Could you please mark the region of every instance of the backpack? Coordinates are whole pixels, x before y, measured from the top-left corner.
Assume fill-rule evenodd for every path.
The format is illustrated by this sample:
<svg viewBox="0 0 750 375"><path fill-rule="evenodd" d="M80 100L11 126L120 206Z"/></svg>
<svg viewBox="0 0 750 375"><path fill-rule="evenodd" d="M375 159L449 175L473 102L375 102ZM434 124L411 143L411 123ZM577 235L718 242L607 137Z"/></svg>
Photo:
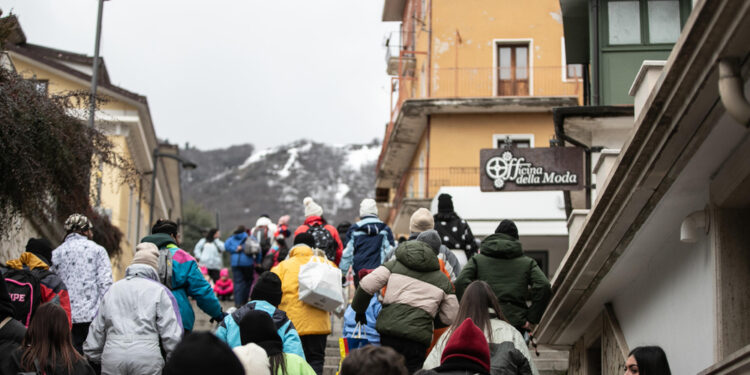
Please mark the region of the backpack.
<svg viewBox="0 0 750 375"><path fill-rule="evenodd" d="M15 311L13 318L21 322L27 327L36 310L41 303L42 298L41 291L41 284L39 278L29 270L25 269L6 269L3 273L4 280Z"/></svg>
<svg viewBox="0 0 750 375"><path fill-rule="evenodd" d="M158 264L158 268L157 272L159 277L159 281L165 286L171 290L173 289L172 280L173 276L172 261L172 252L167 248L159 248Z"/></svg>
<svg viewBox="0 0 750 375"><path fill-rule="evenodd" d="M256 229L253 233L253 235L257 240L259 244L262 255L265 256L270 249L272 244L271 239L268 232L268 227L262 226Z"/></svg>
<svg viewBox="0 0 750 375"><path fill-rule="evenodd" d="M319 224L315 224L310 226L306 233L310 234L313 236L315 243L315 248L322 250L325 252L327 258L331 261L335 262L336 255L337 249L337 245L335 240L330 232L323 226Z"/></svg>

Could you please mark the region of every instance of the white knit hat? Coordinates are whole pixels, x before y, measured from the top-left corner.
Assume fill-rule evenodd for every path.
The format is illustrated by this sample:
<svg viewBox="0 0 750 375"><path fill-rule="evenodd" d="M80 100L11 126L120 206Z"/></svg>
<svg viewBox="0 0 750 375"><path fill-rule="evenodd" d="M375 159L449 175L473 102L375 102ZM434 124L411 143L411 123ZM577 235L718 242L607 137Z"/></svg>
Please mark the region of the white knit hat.
<svg viewBox="0 0 750 375"><path fill-rule="evenodd" d="M152 267L158 272L158 259L159 253L158 249L155 244L148 242L144 242L136 245L136 251L131 264L143 264L148 265Z"/></svg>
<svg viewBox="0 0 750 375"><path fill-rule="evenodd" d="M410 221L410 233L421 233L434 228L434 219L430 211L425 208L420 208L411 215Z"/></svg>
<svg viewBox="0 0 750 375"><path fill-rule="evenodd" d="M378 211L376 201L370 198L362 199L359 212L361 218L362 217L370 215L374 216L378 216Z"/></svg>
<svg viewBox="0 0 750 375"><path fill-rule="evenodd" d="M305 207L304 212L305 210L305 217L316 216L323 216L323 211L322 207L315 203L312 197L307 197L302 201Z"/></svg>

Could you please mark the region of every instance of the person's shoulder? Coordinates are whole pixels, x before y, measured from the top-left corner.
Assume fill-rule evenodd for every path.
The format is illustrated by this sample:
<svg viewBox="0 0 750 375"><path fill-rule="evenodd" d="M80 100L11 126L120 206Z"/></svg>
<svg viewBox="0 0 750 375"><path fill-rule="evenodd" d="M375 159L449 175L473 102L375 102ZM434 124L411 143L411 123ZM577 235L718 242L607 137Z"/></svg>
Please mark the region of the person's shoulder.
<svg viewBox="0 0 750 375"><path fill-rule="evenodd" d="M173 261L180 263L194 262L196 261L194 257L184 250L180 248L173 248L169 250L172 252L172 257Z"/></svg>

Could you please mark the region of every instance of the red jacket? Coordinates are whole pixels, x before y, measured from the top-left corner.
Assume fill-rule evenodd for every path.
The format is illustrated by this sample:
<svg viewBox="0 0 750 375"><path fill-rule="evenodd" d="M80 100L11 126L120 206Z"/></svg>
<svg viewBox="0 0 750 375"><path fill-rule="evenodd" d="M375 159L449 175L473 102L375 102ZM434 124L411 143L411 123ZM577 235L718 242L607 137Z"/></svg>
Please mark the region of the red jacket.
<svg viewBox="0 0 750 375"><path fill-rule="evenodd" d="M343 250L343 245L338 232L336 228L328 224L325 224L324 227L333 237L337 244L336 256L335 257L335 262L337 266L340 262ZM309 231L310 226L318 224L321 225L324 223L320 216L310 216L305 219L304 224L300 226L295 230L294 234L295 236L301 233Z"/></svg>

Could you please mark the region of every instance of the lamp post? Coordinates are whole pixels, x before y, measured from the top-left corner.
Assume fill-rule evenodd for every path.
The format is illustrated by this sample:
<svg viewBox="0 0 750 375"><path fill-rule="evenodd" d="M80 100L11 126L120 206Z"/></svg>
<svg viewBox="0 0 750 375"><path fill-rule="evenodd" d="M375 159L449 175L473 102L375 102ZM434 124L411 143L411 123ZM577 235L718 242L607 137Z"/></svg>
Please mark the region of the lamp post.
<svg viewBox="0 0 750 375"><path fill-rule="evenodd" d="M149 219L149 226L153 225L153 221L155 201L156 180L157 174L158 158L162 157L169 158L179 161L183 169L191 170L197 168L196 164L190 161L175 154L163 153L159 152L159 147L157 146L153 151L152 159L153 163L152 171L151 192L150 206Z"/></svg>

